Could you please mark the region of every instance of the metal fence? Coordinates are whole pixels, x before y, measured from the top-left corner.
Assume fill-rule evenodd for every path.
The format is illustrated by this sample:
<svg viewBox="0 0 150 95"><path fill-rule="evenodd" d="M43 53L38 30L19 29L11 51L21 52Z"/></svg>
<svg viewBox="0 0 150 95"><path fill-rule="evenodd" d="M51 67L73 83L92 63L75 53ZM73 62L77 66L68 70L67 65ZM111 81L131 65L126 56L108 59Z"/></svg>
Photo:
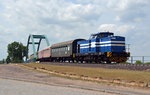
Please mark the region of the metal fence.
<svg viewBox="0 0 150 95"><path fill-rule="evenodd" d="M128 60L127 62L134 63L137 61L141 61L143 63L150 62L150 56L131 56Z"/></svg>

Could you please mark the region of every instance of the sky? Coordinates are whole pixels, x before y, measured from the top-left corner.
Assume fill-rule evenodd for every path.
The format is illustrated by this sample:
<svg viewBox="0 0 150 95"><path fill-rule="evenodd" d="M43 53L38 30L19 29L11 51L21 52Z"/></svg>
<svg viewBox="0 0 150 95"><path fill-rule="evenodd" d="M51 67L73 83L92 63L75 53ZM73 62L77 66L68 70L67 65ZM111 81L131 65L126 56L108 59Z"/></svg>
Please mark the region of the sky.
<svg viewBox="0 0 150 95"><path fill-rule="evenodd" d="M48 37L50 44L81 38L88 39L91 34L99 32L108 31L112 32L118 36L122 36L126 37L126 44L130 44L130 51L132 56L150 56L150 33L150 0L0 0L0 59L3 59L7 57L7 45L15 41L23 43L23 45L27 45L27 41L29 34L45 35ZM40 47L43 48L47 46L44 44ZM30 54L32 51L32 45L31 47Z"/></svg>

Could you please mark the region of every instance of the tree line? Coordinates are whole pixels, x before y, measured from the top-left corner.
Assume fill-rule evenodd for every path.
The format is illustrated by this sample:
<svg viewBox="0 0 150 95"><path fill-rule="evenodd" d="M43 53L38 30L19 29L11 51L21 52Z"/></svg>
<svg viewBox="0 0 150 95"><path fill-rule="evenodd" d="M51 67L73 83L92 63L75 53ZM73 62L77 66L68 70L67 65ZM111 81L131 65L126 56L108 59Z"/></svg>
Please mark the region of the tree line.
<svg viewBox="0 0 150 95"><path fill-rule="evenodd" d="M27 51L27 47L25 46L21 43L14 41L16 42L13 42L9 44L8 44L7 48L7 52L8 54L7 58L0 61L0 63L20 63L24 62L24 59L23 59L26 55Z"/></svg>

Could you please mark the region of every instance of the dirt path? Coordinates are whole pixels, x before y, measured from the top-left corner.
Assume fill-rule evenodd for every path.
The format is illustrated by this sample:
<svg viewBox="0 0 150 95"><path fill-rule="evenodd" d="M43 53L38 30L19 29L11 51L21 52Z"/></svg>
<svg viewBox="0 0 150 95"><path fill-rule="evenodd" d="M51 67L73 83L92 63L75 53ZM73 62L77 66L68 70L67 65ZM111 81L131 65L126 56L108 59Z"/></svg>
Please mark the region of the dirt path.
<svg viewBox="0 0 150 95"><path fill-rule="evenodd" d="M39 72L31 71L32 70L27 70L16 65L12 64L7 64L9 65L0 65L0 78L6 79L10 79L23 81L27 81L32 82L45 84L50 85L52 85L66 87L76 88L90 90L102 92L105 92L113 94L130 95L150 95L150 89L133 88L119 86L115 86L111 85L110 86L102 84L101 84L90 82L78 80L65 79L63 78L53 76Z"/></svg>

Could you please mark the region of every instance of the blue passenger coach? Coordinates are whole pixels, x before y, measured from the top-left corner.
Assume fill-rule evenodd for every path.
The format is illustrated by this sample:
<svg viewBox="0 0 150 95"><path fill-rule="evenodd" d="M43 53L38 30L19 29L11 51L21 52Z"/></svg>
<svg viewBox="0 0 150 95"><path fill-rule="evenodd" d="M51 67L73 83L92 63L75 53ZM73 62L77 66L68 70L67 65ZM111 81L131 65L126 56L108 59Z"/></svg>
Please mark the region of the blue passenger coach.
<svg viewBox="0 0 150 95"><path fill-rule="evenodd" d="M100 62L104 62L104 61L108 63L115 62L123 62L127 61L127 59L130 55L130 53L126 52L125 43L125 37L119 36L114 36L114 33L106 32L102 32L100 33L92 34L89 40L79 41L77 42L77 46L78 48L76 56L78 57L78 60L84 61L88 61L92 62L90 61Z"/></svg>

